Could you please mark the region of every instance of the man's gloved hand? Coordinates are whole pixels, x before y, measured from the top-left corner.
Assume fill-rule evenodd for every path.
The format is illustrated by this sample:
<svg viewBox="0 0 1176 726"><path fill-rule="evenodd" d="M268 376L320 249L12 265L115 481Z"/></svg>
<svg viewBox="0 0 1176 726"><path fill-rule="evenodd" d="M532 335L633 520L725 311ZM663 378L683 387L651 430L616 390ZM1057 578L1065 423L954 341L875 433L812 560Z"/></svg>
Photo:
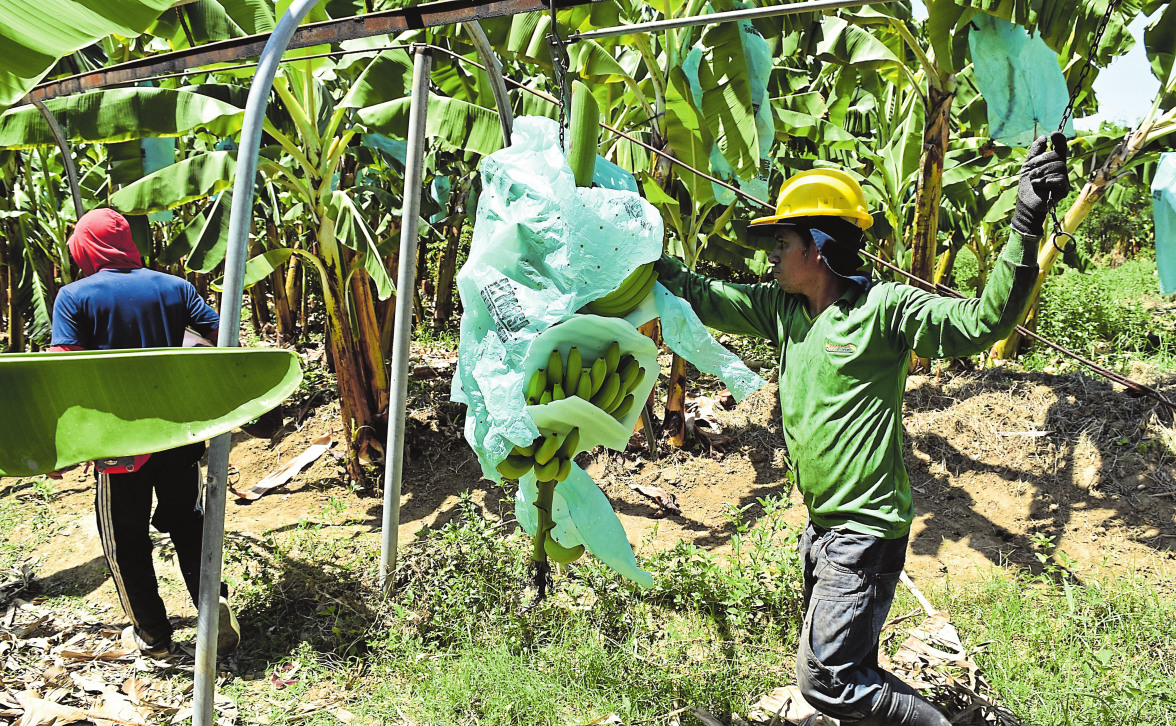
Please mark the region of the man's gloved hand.
<svg viewBox="0 0 1176 726"><path fill-rule="evenodd" d="M1066 163L1068 153L1067 141L1063 134L1055 132L1051 137L1041 136L1036 139L1029 149L1021 170L1017 200L1012 222L1013 229L1023 236L1041 237L1044 232L1044 225L1050 204L1056 204L1071 191ZM1053 149L1046 150L1051 144Z"/></svg>

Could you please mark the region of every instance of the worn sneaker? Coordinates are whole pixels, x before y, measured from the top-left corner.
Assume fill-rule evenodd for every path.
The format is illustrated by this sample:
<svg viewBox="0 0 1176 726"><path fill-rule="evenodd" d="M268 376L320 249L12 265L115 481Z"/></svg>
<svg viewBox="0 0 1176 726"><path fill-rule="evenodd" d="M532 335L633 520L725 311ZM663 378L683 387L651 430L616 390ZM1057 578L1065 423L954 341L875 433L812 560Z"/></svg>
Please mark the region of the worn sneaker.
<svg viewBox="0 0 1176 726"><path fill-rule="evenodd" d="M240 627L234 612L230 607L227 598L221 597L219 601L217 655L224 656L234 651L240 643Z"/></svg>
<svg viewBox="0 0 1176 726"><path fill-rule="evenodd" d="M149 643L136 632L134 626L130 625L123 630L121 638L123 646L128 649L136 649L146 656L155 659L163 659L174 653L174 645L170 638L160 640L154 643Z"/></svg>

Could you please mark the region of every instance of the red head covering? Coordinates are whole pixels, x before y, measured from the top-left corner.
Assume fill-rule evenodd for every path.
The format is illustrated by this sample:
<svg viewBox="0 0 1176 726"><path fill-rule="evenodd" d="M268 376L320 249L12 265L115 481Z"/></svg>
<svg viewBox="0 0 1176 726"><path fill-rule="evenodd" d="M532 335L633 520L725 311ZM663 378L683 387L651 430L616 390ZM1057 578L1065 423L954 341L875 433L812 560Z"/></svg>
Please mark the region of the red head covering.
<svg viewBox="0 0 1176 726"><path fill-rule="evenodd" d="M103 269L133 269L142 267L140 254L132 238L128 222L124 216L109 208L100 208L88 212L81 217L68 241L68 248L73 259L88 277Z"/></svg>

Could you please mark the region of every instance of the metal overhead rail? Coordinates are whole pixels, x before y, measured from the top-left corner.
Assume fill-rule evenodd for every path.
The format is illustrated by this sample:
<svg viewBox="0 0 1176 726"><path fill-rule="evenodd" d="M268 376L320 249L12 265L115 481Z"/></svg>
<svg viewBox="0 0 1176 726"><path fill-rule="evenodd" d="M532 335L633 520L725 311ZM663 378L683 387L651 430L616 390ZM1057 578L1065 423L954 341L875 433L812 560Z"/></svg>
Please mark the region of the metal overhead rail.
<svg viewBox="0 0 1176 726"><path fill-rule="evenodd" d="M537 11L548 11L551 5L545 0L494 0L487 2L472 0L441 0L432 3L304 25L295 31L287 50L372 36L467 22ZM206 44L192 48L135 60L101 69L43 83L33 88L21 102L41 101L113 85L130 83L167 73L260 56L271 34L265 33ZM554 0L557 9L587 4L600 0Z"/></svg>
<svg viewBox="0 0 1176 726"><path fill-rule="evenodd" d="M808 1L767 7L753 8L635 24L572 34L568 37L567 42L571 42L630 34L674 29L693 26L795 14L894 2L894 0L808 0Z"/></svg>

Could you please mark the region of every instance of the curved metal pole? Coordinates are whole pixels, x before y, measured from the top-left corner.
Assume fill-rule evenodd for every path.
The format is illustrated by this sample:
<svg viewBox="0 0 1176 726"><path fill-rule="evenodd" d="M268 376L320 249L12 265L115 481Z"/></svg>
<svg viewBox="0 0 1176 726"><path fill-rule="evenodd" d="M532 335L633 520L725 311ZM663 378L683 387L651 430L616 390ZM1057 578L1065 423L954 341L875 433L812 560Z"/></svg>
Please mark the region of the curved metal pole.
<svg viewBox="0 0 1176 726"><path fill-rule="evenodd" d="M426 123L432 58L428 46L422 44L413 46L414 66L405 170L394 330L393 352L389 375L390 389L389 412L385 464L384 497L379 585L386 593L394 580L388 576L395 570L400 510L408 371L411 337L418 235L424 159Z"/></svg>
<svg viewBox="0 0 1176 726"><path fill-rule="evenodd" d="M52 113L41 101L35 99L33 103L45 119L58 146L61 151L75 208L76 219L80 219L84 213L84 209L80 193L77 171L72 158L71 150L60 127Z"/></svg>
<svg viewBox="0 0 1176 726"><path fill-rule="evenodd" d="M502 66L479 22L476 20L462 23L462 27L467 33L485 67L500 119L504 143L504 147L510 146L513 129L513 114L508 93L502 71Z"/></svg>
<svg viewBox="0 0 1176 726"><path fill-rule="evenodd" d="M237 158L237 174L233 189L217 345L221 347L237 346L242 302L244 270L246 261L259 149L268 96L282 56L292 36L307 13L320 0L295 0L277 24L262 52L247 100ZM193 726L211 726L215 721L214 704L216 646L219 624L219 603L223 550L224 521L230 434L225 433L212 440L207 469L197 626L196 657L194 679Z"/></svg>

